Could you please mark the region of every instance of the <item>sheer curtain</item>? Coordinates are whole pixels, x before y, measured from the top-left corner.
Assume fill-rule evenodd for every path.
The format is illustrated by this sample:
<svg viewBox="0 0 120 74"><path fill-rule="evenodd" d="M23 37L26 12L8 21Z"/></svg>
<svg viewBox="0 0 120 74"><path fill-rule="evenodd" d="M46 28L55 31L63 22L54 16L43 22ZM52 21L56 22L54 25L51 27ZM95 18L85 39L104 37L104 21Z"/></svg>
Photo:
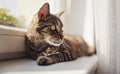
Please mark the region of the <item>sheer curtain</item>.
<svg viewBox="0 0 120 74"><path fill-rule="evenodd" d="M119 31L120 27L120 1L118 0L94 0L94 5L95 19L96 39L96 45L97 49L98 59L99 60L98 63L97 73L100 74L120 74L120 49L119 51L120 45L120 35Z"/></svg>

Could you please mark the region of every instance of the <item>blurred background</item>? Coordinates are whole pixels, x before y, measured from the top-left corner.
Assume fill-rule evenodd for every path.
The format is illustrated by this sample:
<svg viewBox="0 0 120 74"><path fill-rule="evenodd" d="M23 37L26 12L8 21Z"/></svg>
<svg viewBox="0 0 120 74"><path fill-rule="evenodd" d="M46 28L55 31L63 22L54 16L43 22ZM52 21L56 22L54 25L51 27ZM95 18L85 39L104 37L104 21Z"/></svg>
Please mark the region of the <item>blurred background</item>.
<svg viewBox="0 0 120 74"><path fill-rule="evenodd" d="M29 24L30 24L33 17L35 13L37 13L41 6L46 2L48 2L50 5L50 12L53 14L55 14L65 10L65 13L60 17L64 25L64 32L66 32L72 34L77 34L82 36L86 41L89 45L94 46L94 26L93 5L93 0L10 0L0 0L0 24L3 25L11 26L15 27L24 28L28 28Z"/></svg>

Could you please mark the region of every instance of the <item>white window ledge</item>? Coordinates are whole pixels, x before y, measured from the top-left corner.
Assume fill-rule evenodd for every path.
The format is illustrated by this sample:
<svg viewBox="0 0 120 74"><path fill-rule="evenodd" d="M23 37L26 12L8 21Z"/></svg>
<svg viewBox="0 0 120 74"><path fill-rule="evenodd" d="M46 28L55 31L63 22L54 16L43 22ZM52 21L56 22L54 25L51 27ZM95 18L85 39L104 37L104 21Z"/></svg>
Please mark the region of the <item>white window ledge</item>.
<svg viewBox="0 0 120 74"><path fill-rule="evenodd" d="M9 61L1 62L0 63L0 74L94 74L95 71L97 66L97 59L96 55L92 55L94 56L86 57L82 57L74 61L59 63L47 66L38 66L36 63L36 61L29 59L18 59Z"/></svg>
<svg viewBox="0 0 120 74"><path fill-rule="evenodd" d="M13 58L24 57L25 56L24 41L25 34L27 30L25 29L23 29L12 27L0 25L0 60L12 59Z"/></svg>
<svg viewBox="0 0 120 74"><path fill-rule="evenodd" d="M4 35L17 36L25 36L25 34L27 31L28 30L24 29L13 27L6 26L0 25L0 35Z"/></svg>

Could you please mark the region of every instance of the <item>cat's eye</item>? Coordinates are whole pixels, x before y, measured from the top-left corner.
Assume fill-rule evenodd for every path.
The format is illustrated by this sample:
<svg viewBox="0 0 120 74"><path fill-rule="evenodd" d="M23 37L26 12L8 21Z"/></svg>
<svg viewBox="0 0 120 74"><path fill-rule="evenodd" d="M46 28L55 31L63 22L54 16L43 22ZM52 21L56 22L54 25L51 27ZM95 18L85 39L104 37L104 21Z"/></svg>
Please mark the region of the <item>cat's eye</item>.
<svg viewBox="0 0 120 74"><path fill-rule="evenodd" d="M51 30L55 30L55 26L53 24L51 27Z"/></svg>

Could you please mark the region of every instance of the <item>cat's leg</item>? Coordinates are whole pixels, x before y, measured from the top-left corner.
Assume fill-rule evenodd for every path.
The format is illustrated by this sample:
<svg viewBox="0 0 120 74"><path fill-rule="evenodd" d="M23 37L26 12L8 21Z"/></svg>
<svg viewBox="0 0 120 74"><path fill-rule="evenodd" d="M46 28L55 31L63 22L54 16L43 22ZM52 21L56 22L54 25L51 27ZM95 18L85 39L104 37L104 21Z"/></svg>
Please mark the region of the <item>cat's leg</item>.
<svg viewBox="0 0 120 74"><path fill-rule="evenodd" d="M76 59L78 57L74 57L69 53L71 52L64 51L62 52L60 52L55 54L44 56L39 56L37 59L37 64L40 65L49 65L54 63L61 62L70 61Z"/></svg>

